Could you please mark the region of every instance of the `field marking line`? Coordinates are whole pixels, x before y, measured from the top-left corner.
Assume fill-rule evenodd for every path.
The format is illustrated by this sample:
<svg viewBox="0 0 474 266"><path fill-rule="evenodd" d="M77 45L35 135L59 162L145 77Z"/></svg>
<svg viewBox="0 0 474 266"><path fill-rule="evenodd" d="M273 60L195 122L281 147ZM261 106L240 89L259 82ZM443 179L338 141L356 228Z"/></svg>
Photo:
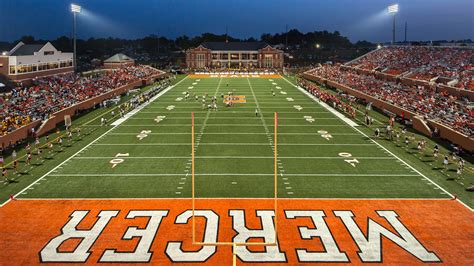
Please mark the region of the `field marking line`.
<svg viewBox="0 0 474 266"><path fill-rule="evenodd" d="M400 158L382 145L357 128L353 126L351 126L353 129L357 131L362 135L366 137L372 142L374 143L389 154L397 159L412 170L412 171L416 173L420 176L424 178L437 187L446 194L455 199L454 195L449 192L436 183L425 175L409 164ZM471 211L473 211L474 213L474 209L473 209L456 197L456 200ZM302 88L293 84L285 78L281 77L285 80L290 84L291 84L300 91L305 92ZM308 93L309 94L305 94L311 99L315 100L316 97ZM316 101L314 101L318 103L320 102ZM350 125L352 124L347 123Z"/></svg>
<svg viewBox="0 0 474 266"><path fill-rule="evenodd" d="M389 174L385 173L375 174L337 174L333 173L329 174L299 174L285 173L285 176L296 177L353 177L399 177L420 176L416 174ZM161 176L165 177L170 176L175 177L188 175L184 173L159 174L145 173L141 174L135 173L109 174L98 173L100 174L51 174L48 176L67 177L117 177L140 176L155 176L159 177ZM270 174L242 173L208 173L204 174L195 174L195 176L256 176L254 177L263 176L274 176L274 173Z"/></svg>
<svg viewBox="0 0 474 266"><path fill-rule="evenodd" d="M149 197L151 198L18 198L17 201L78 201L87 200L91 201L96 200L124 201L131 200L189 200L193 198L178 197L174 198L162 197L164 198ZM452 201L452 198L299 198L278 198L278 200L288 200L313 201L322 200L326 201L339 200L357 201L361 200L370 201L378 201L382 200L395 201L411 201L415 200L434 201ZM247 197L249 198L241 197L235 197L223 198L221 197L211 198L205 197L207 198L195 198L201 200L272 200L275 198L269 198L261 197L263 198Z"/></svg>
<svg viewBox="0 0 474 266"><path fill-rule="evenodd" d="M249 133L241 132L230 133L222 132L215 132L217 133L210 132L205 133L208 135L268 135L265 133L259 133L247 132ZM146 135L188 135L191 133L177 132L167 132L165 133L150 133ZM311 137L319 136L319 134L314 134L311 132L307 132L305 133L277 133L280 135L305 135ZM358 133L331 133L331 135L336 136L334 135L347 136L360 136L360 134ZM136 133L110 133L109 136L114 135L136 135Z"/></svg>
<svg viewBox="0 0 474 266"><path fill-rule="evenodd" d="M44 178L61 167L61 166L66 164L70 160L78 154L82 152L99 140L105 136L110 132L119 126L117 125L118 126L114 126L92 141L86 145L78 151L56 166L46 173L37 179L32 183L24 188L14 195L14 198L18 197L20 194L24 192ZM148 105L149 104L160 97L162 95L187 78L187 76L180 81L172 86L170 86L162 91L152 98L153 100L147 101L149 102L144 103L144 105ZM10 198L4 202L0 204L0 207L2 207L6 204L12 200Z"/></svg>
<svg viewBox="0 0 474 266"><path fill-rule="evenodd" d="M212 117L213 120L233 120L233 119L237 120L241 119L242 120L258 120L261 118L249 117ZM329 118L321 117L314 117L314 119L319 120L339 120L339 118L335 117L327 117ZM145 118L140 117L136 117L134 118L130 118L130 120L150 120L156 118L154 117L143 117ZM304 120L304 118L303 117L299 118L295 117L293 118L279 118L279 120ZM169 117L170 119L177 120L189 120L189 117ZM195 117L199 119L203 119L205 117ZM263 119L272 119L271 117L267 117Z"/></svg>
<svg viewBox="0 0 474 266"><path fill-rule="evenodd" d="M272 159L275 157L267 156L195 156L196 159ZM191 156L160 156L162 157L156 156L157 157L153 156L149 157L127 157L127 159L189 159ZM343 157L300 157L302 156L294 157L283 157L279 156L278 158L283 159L342 159L340 160L346 159ZM75 160L82 159L86 160L89 159L112 159L117 157L107 156L97 156L89 157L77 156L74 158ZM396 158L387 156L385 157L357 157L358 159L381 160L396 160Z"/></svg>
<svg viewBox="0 0 474 266"><path fill-rule="evenodd" d="M245 114L251 113L255 113L251 111L233 111L226 109L221 109L220 114L228 114L247 113ZM317 113L322 114L327 114L327 112L311 112L300 111L296 112L277 112L280 114L305 114L305 113L309 114L313 114ZM189 114L189 112L187 112L173 111L173 114ZM152 112L142 111L141 114L156 114L156 112ZM203 114L207 113L207 111L197 111L193 112L196 114L198 113ZM272 114L275 112L263 112L262 113ZM198 118L200 117L195 117ZM272 117L267 117L270 118Z"/></svg>
<svg viewBox="0 0 474 266"><path fill-rule="evenodd" d="M94 144L94 146L186 146L190 143L97 143L99 144ZM332 143L281 143L278 145L285 146L375 146L375 144L365 143L357 143L353 144L345 143L340 144ZM266 146L268 145L273 146L273 144L265 143L198 143L194 146L220 146L218 145L227 146Z"/></svg>
<svg viewBox="0 0 474 266"><path fill-rule="evenodd" d="M162 126L171 127L189 127L192 125L190 124L132 124L130 125L121 125L124 127L164 127ZM281 127L345 127L348 125L342 124L330 124L326 125L316 124L292 124L290 125L278 125ZM207 126L224 126L231 127L229 126L248 127L253 127L260 126L260 124L231 124L207 123L206 127ZM97 127L102 127L99 125L97 125ZM273 128L273 125L269 126Z"/></svg>

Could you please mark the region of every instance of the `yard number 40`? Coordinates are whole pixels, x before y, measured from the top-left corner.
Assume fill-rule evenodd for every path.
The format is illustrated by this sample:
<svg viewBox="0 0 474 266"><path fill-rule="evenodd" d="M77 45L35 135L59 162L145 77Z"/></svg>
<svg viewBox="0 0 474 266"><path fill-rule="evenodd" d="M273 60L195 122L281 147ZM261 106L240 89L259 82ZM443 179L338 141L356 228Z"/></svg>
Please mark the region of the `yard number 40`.
<svg viewBox="0 0 474 266"><path fill-rule="evenodd" d="M343 160L351 165L351 166L356 167L356 164L360 163L359 162L356 158L352 158L352 154L346 152L342 152L338 154L339 156L344 158L348 158L348 159Z"/></svg>
<svg viewBox="0 0 474 266"><path fill-rule="evenodd" d="M115 158L111 160L110 159L110 163L113 165L111 167L113 168L117 166L119 164L124 162L124 159L120 158L123 157L128 157L129 155L129 153L120 153L116 154Z"/></svg>

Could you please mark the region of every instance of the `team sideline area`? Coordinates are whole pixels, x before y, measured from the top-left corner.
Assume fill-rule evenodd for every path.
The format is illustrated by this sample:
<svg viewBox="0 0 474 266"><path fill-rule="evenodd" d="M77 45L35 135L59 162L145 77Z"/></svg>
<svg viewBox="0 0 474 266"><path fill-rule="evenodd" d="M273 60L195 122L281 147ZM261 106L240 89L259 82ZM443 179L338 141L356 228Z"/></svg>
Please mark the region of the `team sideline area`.
<svg viewBox="0 0 474 266"><path fill-rule="evenodd" d="M360 121L350 119L296 86L294 77L274 75L250 76L213 76L201 74L178 77L173 84L122 118L111 116L113 108L99 110L73 121L73 126L81 125L85 135L49 160L43 161L38 170L26 168L27 174L15 176L17 183L1 185L0 232L0 262L29 265L40 263L140 263L188 265L198 262L214 265L231 265L236 258L240 264L265 263L288 265L321 262L361 264L370 262L404 265L445 262L450 265L470 265L474 264L473 214L474 198L455 182L471 182L474 178L472 170L466 171L461 181L449 182L435 168L443 165L429 165L385 140L374 138L371 129L364 127ZM99 121L102 116L113 117L105 126ZM250 243L274 243L267 246L246 246ZM192 116L194 116L194 135L192 139ZM242 245L222 245L218 243L238 243ZM211 245L196 245L197 241ZM194 165L191 154L194 147Z"/></svg>

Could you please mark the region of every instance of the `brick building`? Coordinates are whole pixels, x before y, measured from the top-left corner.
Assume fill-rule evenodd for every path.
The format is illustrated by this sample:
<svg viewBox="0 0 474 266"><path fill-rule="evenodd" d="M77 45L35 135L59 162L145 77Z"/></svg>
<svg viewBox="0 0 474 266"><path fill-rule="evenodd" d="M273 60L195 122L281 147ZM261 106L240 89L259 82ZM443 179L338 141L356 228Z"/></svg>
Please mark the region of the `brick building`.
<svg viewBox="0 0 474 266"><path fill-rule="evenodd" d="M42 44L24 44L23 42L19 42L13 49L0 55L0 74L5 76L14 81L23 81L38 77L41 77L70 72L74 71L73 62L73 53L64 53L58 50L49 42Z"/></svg>
<svg viewBox="0 0 474 266"><path fill-rule="evenodd" d="M186 63L188 68L195 69L213 68L222 69L256 69L254 68L266 69L283 68L283 51L276 49L269 45L263 42L205 42L195 48L193 48L186 51Z"/></svg>

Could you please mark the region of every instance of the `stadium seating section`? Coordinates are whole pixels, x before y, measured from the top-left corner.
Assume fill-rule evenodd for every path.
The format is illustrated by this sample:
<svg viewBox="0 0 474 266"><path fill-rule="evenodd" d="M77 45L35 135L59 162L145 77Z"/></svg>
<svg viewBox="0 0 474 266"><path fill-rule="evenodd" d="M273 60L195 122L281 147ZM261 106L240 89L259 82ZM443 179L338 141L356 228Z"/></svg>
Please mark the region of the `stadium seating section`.
<svg viewBox="0 0 474 266"><path fill-rule="evenodd" d="M410 46L395 46L393 47L384 47L368 54L349 63L348 66L360 68L366 70L375 70L389 74L396 75L401 75L415 79L428 81L437 77L444 78L449 81L456 80L454 87L473 90L474 86L472 79L474 72L474 49L470 48L438 47Z"/></svg>
<svg viewBox="0 0 474 266"><path fill-rule="evenodd" d="M420 86L412 86L399 83L379 79L372 75L360 74L354 70L348 69L341 69L340 65L325 65L310 71L310 73L328 80L334 81L340 84L344 85L405 109L419 114L426 118L436 120L457 130L468 136L474 135L474 110L469 108L469 100L462 98L458 98L443 91L438 91L434 85ZM362 59L364 67L370 65ZM381 62L374 59L372 62Z"/></svg>
<svg viewBox="0 0 474 266"><path fill-rule="evenodd" d="M137 80L149 77L158 73L158 70L145 66L130 66L104 73L92 75L87 77L72 73L40 78L33 80L33 86L27 87L16 87L4 97L0 97L0 104L2 107L0 114L1 127L0 128L0 137L37 119L46 120L50 114L88 99L102 94Z"/></svg>

